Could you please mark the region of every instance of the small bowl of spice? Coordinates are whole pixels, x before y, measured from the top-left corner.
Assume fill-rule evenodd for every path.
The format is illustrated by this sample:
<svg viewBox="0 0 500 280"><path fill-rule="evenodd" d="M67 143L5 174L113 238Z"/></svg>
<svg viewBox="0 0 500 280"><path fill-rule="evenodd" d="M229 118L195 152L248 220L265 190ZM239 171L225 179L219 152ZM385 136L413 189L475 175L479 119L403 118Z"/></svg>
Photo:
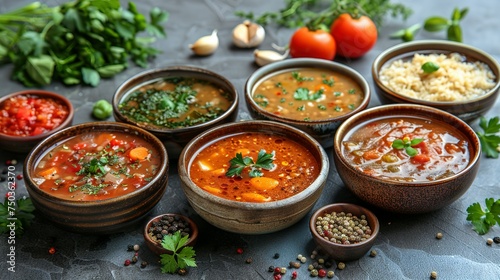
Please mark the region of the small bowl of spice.
<svg viewBox="0 0 500 280"><path fill-rule="evenodd" d="M332 258L338 261L349 261L356 260L364 256L370 249L373 245L379 232L379 222L376 216L369 210L363 207L353 204L347 203L337 203L324 206L314 212L310 219L309 227L314 241L322 250Z"/></svg>
<svg viewBox="0 0 500 280"><path fill-rule="evenodd" d="M172 235L179 230L181 237L188 236L188 240L185 246L194 246L198 237L198 228L194 221L183 215L171 213L159 215L149 220L144 229L144 237L147 247L154 253L158 255L167 254L171 254L171 252L162 246L162 241L165 235Z"/></svg>

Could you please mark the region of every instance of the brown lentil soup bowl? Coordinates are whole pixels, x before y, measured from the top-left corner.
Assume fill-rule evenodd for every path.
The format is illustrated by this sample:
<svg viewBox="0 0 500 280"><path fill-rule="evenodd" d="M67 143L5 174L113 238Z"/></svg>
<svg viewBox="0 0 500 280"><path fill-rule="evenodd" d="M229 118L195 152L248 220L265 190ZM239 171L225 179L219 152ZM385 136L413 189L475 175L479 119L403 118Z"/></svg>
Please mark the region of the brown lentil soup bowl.
<svg viewBox="0 0 500 280"><path fill-rule="evenodd" d="M243 234L259 234L275 232L290 226L306 215L320 197L329 172L329 165L328 158L324 150L316 140L302 131L287 125L270 121L243 121L223 125L209 130L201 134L185 146L179 159L178 170L181 181L181 186L191 206L201 217L211 224L226 231ZM294 142L308 152L301 152L302 160L292 161L290 154L278 147L274 155L276 168L271 168L276 171L280 177L275 189L265 190L270 197L272 191L276 191L280 194L287 192L293 193L280 199L266 199L258 202L253 200L240 200L249 196L245 194L233 194L232 190L250 193L251 198L255 189L248 185L240 186L236 183L241 182L245 185L247 170L243 170L241 178L236 176L228 178L224 173L228 171L230 160L235 154L226 151L249 147L244 140L239 140L238 135L250 134L249 140L260 135L267 135L269 140L259 140L254 144L262 148L269 147L268 142L286 146L285 142ZM204 150L208 150L212 143L227 141L235 147L228 146L212 154L226 164L222 169L218 165L210 169L204 166L215 165L215 161L207 160L198 160L197 155L201 155ZM197 182L206 182L207 187L202 183L203 189L193 180L194 168L201 162L208 172L216 172L222 181L211 183L212 177L207 173L203 180ZM297 192L292 191L299 185L299 181L311 167L297 167L307 161L315 162L316 169L312 172L317 174L309 178L309 183L305 183L305 188ZM262 170L265 178L272 171ZM228 197L216 195L228 192ZM290 170L280 171L289 166ZM298 182L291 186L288 182Z"/></svg>
<svg viewBox="0 0 500 280"><path fill-rule="evenodd" d="M167 152L161 141L150 133L136 126L113 122L91 122L71 126L50 136L35 146L24 164L23 172L26 187L36 209L46 218L56 225L66 230L80 233L97 234L108 234L125 231L139 223L158 203L166 190L168 178L168 159ZM92 186L80 185L76 180L85 174L94 174L90 176L99 179L103 188L96 192L92 192L94 184L85 179ZM131 161L133 147L148 147L149 156L140 161ZM114 167L119 167L121 171L111 173ZM91 148L104 153L90 153ZM93 140L95 144L78 144ZM77 144L72 144L71 140L77 140ZM126 177L135 181L126 181ZM77 199L70 197L79 195ZM115 135L114 139L108 135ZM58 157L62 160L57 163Z"/></svg>
<svg viewBox="0 0 500 280"><path fill-rule="evenodd" d="M306 132L318 141L325 148L333 147L333 137L338 126L344 121L353 115L365 109L369 104L371 93L368 83L364 77L352 68L336 62L319 59L307 58L295 58L273 63L260 68L247 79L245 86L245 99L248 110L254 119L269 120L279 122L293 126ZM341 76L360 89L353 91L346 89L337 89L337 87L348 83L347 81L340 82ZM285 74L290 74L289 81L285 82L277 82L269 86L265 84L275 78ZM352 96L358 96L358 105L347 104L343 99ZM324 72L323 76L314 77L304 73L309 70ZM315 118L297 118L296 116L303 113L322 116ZM310 90L308 97L295 94L306 88ZM303 87L307 79L311 80L311 86ZM262 92L262 88L269 88L265 96ZM324 93L317 95L318 88L322 89ZM274 98L278 95L281 100L269 101ZM276 110L270 111L271 106L276 106ZM290 80L298 81L296 85L292 84ZM301 106L297 104L307 102ZM285 111L290 113L283 115ZM316 84L314 89L312 84ZM286 90L290 86L291 90ZM334 112L337 110L342 113Z"/></svg>
<svg viewBox="0 0 500 280"><path fill-rule="evenodd" d="M463 43L441 40L420 40L411 42L399 44L389 48L378 55L372 65L372 76L377 94L383 104L405 103L425 105L446 111L468 122L475 120L492 108L499 94L500 86L500 65L494 57L479 49ZM492 76L489 83L492 87L484 90L484 94L477 94L473 97L460 100L450 97L441 97L430 100L425 100L417 96L402 94L388 84L387 80L400 82L406 77L409 83L406 88L415 90L419 94L417 85L420 84L420 80L427 85L429 92L433 92L433 95L440 96L436 92L439 88L435 85L441 85L443 81L451 77L455 78L453 83L463 84L459 86L446 86L450 90L455 90L463 95L471 93L473 88L486 88L484 82L476 83L476 78L472 77L467 78L459 76L458 72L455 68L451 69L449 74L441 74L446 69L438 69L435 73L427 74L419 69L418 78L407 78L409 74L404 70L413 68L399 65L399 70L392 72L396 75L384 80L380 71L395 61L400 60L404 62L411 61L415 54L423 55L440 54L448 56L453 53L459 54L461 60L469 65L468 73L476 73L476 69L483 66L473 66L477 61L490 68ZM423 59L417 59L416 64L429 61ZM435 62L439 66L445 62Z"/></svg>
<svg viewBox="0 0 500 280"><path fill-rule="evenodd" d="M112 102L114 118L118 121L138 126L150 132L159 138L165 145L169 154L169 157L173 159L178 157L184 145L201 132L224 123L235 121L237 117L238 109L238 92L232 83L224 77L214 72L202 68L187 66L173 66L169 67L149 70L140 73L128 79L115 91ZM122 105L127 99L144 86L151 85L162 87L160 84L165 81L175 79L195 79L201 81L199 84L209 84L218 89L206 93L205 96L213 96L212 100L219 99L223 99L228 103L226 108L218 113L210 119L190 125L180 125L176 127L168 127L153 124L149 121L135 119L129 114L129 110L121 109ZM162 97L147 106L154 106L155 110L160 110L159 104L174 104ZM197 89L198 94L186 102L190 104L196 105L197 99L202 91ZM154 113L150 120L162 120L167 119L158 113ZM198 115L194 110L190 115L195 116ZM220 98L221 92L226 98ZM208 103L208 101L198 107L202 107Z"/></svg>
<svg viewBox="0 0 500 280"><path fill-rule="evenodd" d="M32 124L34 130L39 129L46 124L41 124L41 120L33 120L36 116L41 117L42 113L40 108L44 107L45 115L58 115L58 119L62 119L59 124L49 130L44 129L42 133L34 135L13 135L0 132L0 147L7 151L22 153L27 153L38 143L50 135L72 125L74 113L74 109L69 99L62 95L55 92L43 90L31 89L13 93L0 98L0 110L4 118L6 117L19 123L24 117L17 116L20 112L17 109L17 114L7 113L6 106L7 102L14 102L19 98L24 98L26 99L33 98L38 101L30 102L30 106L31 116L26 116ZM8 127L1 127L2 131L13 127L11 123ZM51 104L46 104L40 103L36 105L33 103L38 102L51 102ZM25 124L20 127L30 127ZM61 112L65 111L64 118ZM50 123L55 124L53 120ZM57 110L57 112L52 111Z"/></svg>
<svg viewBox="0 0 500 280"><path fill-rule="evenodd" d="M370 108L352 117L343 123L337 131L334 141L333 157L337 171L345 186L361 199L377 207L393 212L408 214L431 212L451 204L465 193L475 180L479 167L481 148L477 135L469 125L457 117L444 111L427 106L410 104L393 104ZM397 139L404 141L416 151L412 156L406 148L394 146ZM394 124L402 124L404 134L400 134L398 127L390 127ZM367 136L368 140L357 138L356 131ZM436 129L430 129L422 125L436 125ZM409 142L419 139L423 141L418 144ZM379 129L384 123L386 128ZM407 135L418 135L412 138ZM412 125L413 121L419 125Z"/></svg>
<svg viewBox="0 0 500 280"><path fill-rule="evenodd" d="M322 207L314 212L310 219L309 228L314 241L322 250L335 260L340 261L351 261L359 259L365 255L375 243L380 227L377 217L369 210L363 207L354 204L346 203L334 203ZM350 244L341 244L332 240L334 234L324 229L324 226L330 227L330 230L334 228L335 218L338 219L337 225L349 214L351 215L350 220L360 222L354 226L351 226L354 233L354 227L360 227L356 231L361 229L362 233L356 233L356 236L368 235L362 241L351 241ZM370 226L369 229L362 230L363 226ZM366 225L361 224L362 220L366 221ZM329 215L328 220L322 218ZM333 219L333 212L336 216Z"/></svg>

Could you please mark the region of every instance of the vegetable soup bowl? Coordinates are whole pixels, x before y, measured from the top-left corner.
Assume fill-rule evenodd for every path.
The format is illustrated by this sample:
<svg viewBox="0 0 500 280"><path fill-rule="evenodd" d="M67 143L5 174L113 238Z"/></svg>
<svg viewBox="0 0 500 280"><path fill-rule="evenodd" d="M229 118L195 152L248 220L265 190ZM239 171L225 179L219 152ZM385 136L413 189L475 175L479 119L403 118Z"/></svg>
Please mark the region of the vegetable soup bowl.
<svg viewBox="0 0 500 280"><path fill-rule="evenodd" d="M74 111L72 104L69 99L62 95L51 91L31 89L12 93L0 98L0 147L5 150L20 153L27 153L38 143L50 135L71 125L73 121Z"/></svg>
<svg viewBox="0 0 500 280"><path fill-rule="evenodd" d="M201 134L186 145L179 159L178 170L182 188L191 206L201 217L211 224L226 231L244 234L260 234L278 231L294 224L308 213L320 196L329 172L329 162L325 151L316 140L304 132L286 124L269 121L258 121L252 120L232 123L213 128Z"/></svg>
<svg viewBox="0 0 500 280"><path fill-rule="evenodd" d="M303 130L314 138L325 148L333 147L333 137L338 126L344 121L353 115L365 109L369 104L371 93L369 85L365 78L352 68L339 63L321 59L305 58L294 58L270 64L255 71L247 80L245 86L245 100L249 111L254 119L270 120L287 124Z"/></svg>
<svg viewBox="0 0 500 280"><path fill-rule="evenodd" d="M149 70L140 73L128 79L115 91L112 104L114 118L118 121L138 126L152 133L160 139L167 148L170 158L177 158L185 144L198 134L212 127L225 123L235 121L237 117L239 96L236 89L231 82L219 74L202 68L186 66L173 66L169 67Z"/></svg>
<svg viewBox="0 0 500 280"><path fill-rule="evenodd" d="M75 232L94 234L108 234L123 231L134 226L153 209L160 200L166 190L168 178L168 157L167 152L161 141L150 133L136 126L114 122L91 122L71 126L50 136L35 146L24 163L23 173L26 187L36 209L51 222L64 229Z"/></svg>
<svg viewBox="0 0 500 280"><path fill-rule="evenodd" d="M354 204L346 203L334 203L322 207L314 212L309 221L309 228L314 241L322 250L335 260L340 261L351 261L362 258L370 249L374 244L379 233L380 225L378 220L374 213L366 208ZM340 235L336 236L333 229L336 225L343 225L346 221L351 227L353 232L356 231L356 235L352 234L353 238L348 240L343 241Z"/></svg>
<svg viewBox="0 0 500 280"><path fill-rule="evenodd" d="M375 91L383 104L404 103L426 105L446 111L468 122L475 120L492 108L498 96L500 88L500 65L494 57L479 49L466 44L442 40L421 40L396 45L384 51L377 56L372 65L372 76L375 87Z"/></svg>
<svg viewBox="0 0 500 280"><path fill-rule="evenodd" d="M383 209L394 212L407 214L431 212L451 204L465 193L474 181L479 167L481 148L479 140L473 129L461 119L444 111L427 106L411 104L393 104L370 108L346 120L338 129L334 139L333 159L338 173L345 186L361 199Z"/></svg>

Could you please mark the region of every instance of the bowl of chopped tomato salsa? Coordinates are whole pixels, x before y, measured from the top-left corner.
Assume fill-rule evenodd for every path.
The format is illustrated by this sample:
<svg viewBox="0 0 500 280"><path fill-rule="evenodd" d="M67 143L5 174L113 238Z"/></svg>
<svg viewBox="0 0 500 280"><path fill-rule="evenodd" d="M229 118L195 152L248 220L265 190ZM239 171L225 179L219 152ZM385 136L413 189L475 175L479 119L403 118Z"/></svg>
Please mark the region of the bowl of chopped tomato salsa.
<svg viewBox="0 0 500 280"><path fill-rule="evenodd" d="M333 157L339 175L346 187L363 200L386 210L402 213L420 213L434 211L451 204L466 192L473 182L478 170L481 151L479 139L473 129L461 119L445 111L422 105L402 104L398 105L385 105L368 109L350 118L340 126L335 136Z"/></svg>
<svg viewBox="0 0 500 280"><path fill-rule="evenodd" d="M23 171L26 186L34 205L46 218L62 228L75 232L105 234L121 231L134 224L150 212L160 200L166 190L168 174L168 154L161 141L149 132L135 126L113 122L91 122L73 126L57 132L36 145L25 162Z"/></svg>
<svg viewBox="0 0 500 280"><path fill-rule="evenodd" d="M135 125L147 130L155 135L164 142L171 158L177 158L185 144L200 133L212 127L225 123L235 121L238 113L238 92L232 83L224 77L214 72L202 68L185 66L173 66L164 68L147 70L136 75L127 80L115 91L113 99L113 114L117 121Z"/></svg>
<svg viewBox="0 0 500 280"><path fill-rule="evenodd" d="M69 99L64 96L54 92L42 90L38 90L32 89L13 93L0 98L0 146L5 150L22 153L28 153L36 144L49 135L55 132L71 125L73 120L73 107Z"/></svg>
<svg viewBox="0 0 500 280"><path fill-rule="evenodd" d="M227 231L245 234L259 234L278 231L292 225L307 214L320 196L328 175L329 165L328 157L320 144L313 138L304 132L288 125L270 121L243 121L223 125L206 131L188 143L183 150L179 159L178 170L182 187L191 206L204 219L215 226Z"/></svg>

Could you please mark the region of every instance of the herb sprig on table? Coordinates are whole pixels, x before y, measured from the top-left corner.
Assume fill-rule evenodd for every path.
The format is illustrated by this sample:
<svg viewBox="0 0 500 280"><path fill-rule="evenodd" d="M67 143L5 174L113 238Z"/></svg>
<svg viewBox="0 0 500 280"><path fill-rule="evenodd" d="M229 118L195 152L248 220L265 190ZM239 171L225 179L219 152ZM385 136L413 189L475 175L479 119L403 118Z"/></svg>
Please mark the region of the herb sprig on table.
<svg viewBox="0 0 500 280"><path fill-rule="evenodd" d="M156 38L166 36L162 24L168 17L168 13L155 7L148 13L151 20L147 21L145 16L139 13L134 3L130 1L127 9L121 8L119 0L75 0L52 8L38 2L23 7L0 15L0 63L11 63L15 66L11 77L29 87L49 85L53 80L58 80L67 85L86 84L93 86L97 86L102 78L108 78L113 76L127 68L129 59L140 66L145 67L150 59L160 52L156 49L149 46ZM146 31L151 37L139 37L139 33Z"/></svg>
<svg viewBox="0 0 500 280"><path fill-rule="evenodd" d="M0 234L7 233L13 229L12 225L14 226L14 230L16 234L22 234L27 227L30 226L34 216L32 213L35 209L32 203L30 198L22 198L15 200L10 200L6 197L3 204L0 202Z"/></svg>
<svg viewBox="0 0 500 280"><path fill-rule="evenodd" d="M482 152L486 153L486 157L493 158L498 158L500 150L500 136L496 134L500 133L500 120L498 116L488 119L484 118L486 117L481 117L479 125L482 129L482 132L476 131L477 136L478 135L481 145Z"/></svg>
<svg viewBox="0 0 500 280"><path fill-rule="evenodd" d="M241 153L237 153L235 157L230 160L230 166L226 174L227 177L237 176L241 177L244 169L248 167L250 168L249 175L251 177L262 177L263 175L262 169L271 170L276 167L273 162L275 157L275 152L267 153L263 149L259 151L257 161L256 159L255 163L251 157L243 157Z"/></svg>
<svg viewBox="0 0 500 280"><path fill-rule="evenodd" d="M496 224L500 225L500 199L494 200L494 198L486 198L485 201L485 208L483 209L479 202L474 203L467 208L468 215L466 219L471 222L476 232L481 235L488 233L491 228Z"/></svg>
<svg viewBox="0 0 500 280"><path fill-rule="evenodd" d="M189 246L185 246L189 238L188 234L182 237L179 231L177 231L173 234L163 236L162 247L172 252L172 254L163 254L159 257L161 257L162 273L176 273L179 269L183 269L187 267L196 267L195 257L196 255L193 247Z"/></svg>

